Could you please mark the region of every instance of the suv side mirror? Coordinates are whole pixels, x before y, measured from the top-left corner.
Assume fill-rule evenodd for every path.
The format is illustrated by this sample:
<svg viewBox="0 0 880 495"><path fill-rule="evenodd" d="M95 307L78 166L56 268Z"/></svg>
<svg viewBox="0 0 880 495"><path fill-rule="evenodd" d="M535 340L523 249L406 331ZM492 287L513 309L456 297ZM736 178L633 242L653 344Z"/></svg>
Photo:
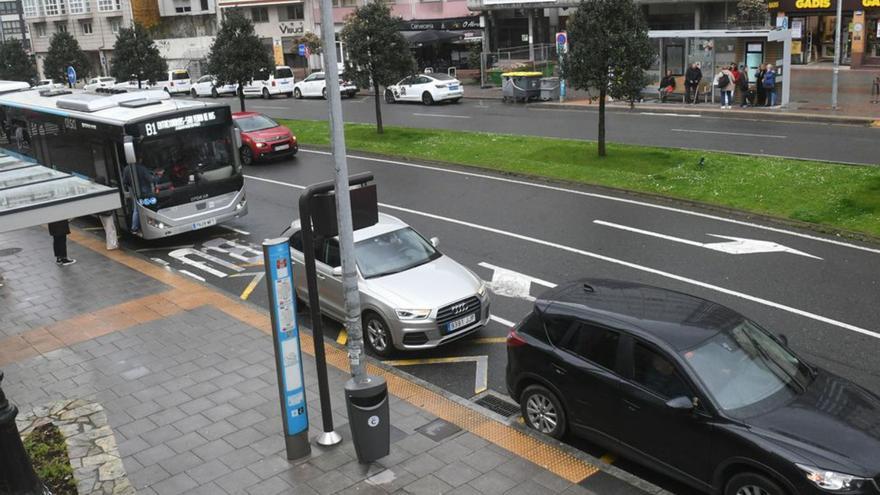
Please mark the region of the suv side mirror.
<svg viewBox="0 0 880 495"><path fill-rule="evenodd" d="M439 245L440 241L438 237L432 237L430 240L431 243L433 247L437 248Z"/></svg>
<svg viewBox="0 0 880 495"><path fill-rule="evenodd" d="M666 406L671 409L678 412L688 412L694 410L694 404L691 398L689 398L686 396L681 396L671 399L666 402Z"/></svg>

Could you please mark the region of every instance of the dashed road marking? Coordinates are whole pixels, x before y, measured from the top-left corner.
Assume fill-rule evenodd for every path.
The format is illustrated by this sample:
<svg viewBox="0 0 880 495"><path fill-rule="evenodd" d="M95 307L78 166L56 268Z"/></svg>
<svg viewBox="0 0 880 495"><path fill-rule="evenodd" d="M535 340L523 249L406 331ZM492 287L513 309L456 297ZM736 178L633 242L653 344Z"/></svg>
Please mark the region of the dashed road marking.
<svg viewBox="0 0 880 495"><path fill-rule="evenodd" d="M339 332L339 333L336 339L336 342L341 345L346 345L348 336L347 335L347 330L343 327Z"/></svg>
<svg viewBox="0 0 880 495"><path fill-rule="evenodd" d="M482 338L478 338L467 341L467 342L475 344L502 344L506 343L507 339L506 337L484 337Z"/></svg>
<svg viewBox="0 0 880 495"><path fill-rule="evenodd" d="M490 315L490 319L508 327L512 327L516 324L514 322L507 320L496 315Z"/></svg>
<svg viewBox="0 0 880 495"><path fill-rule="evenodd" d="M204 282L206 281L206 279L187 270L179 270L179 272L199 281Z"/></svg>
<svg viewBox="0 0 880 495"><path fill-rule="evenodd" d="M240 299L244 300L248 299L250 295L264 277L265 275L264 271L253 275L253 279L251 281L240 295Z"/></svg>
<svg viewBox="0 0 880 495"><path fill-rule="evenodd" d="M762 138L779 139L787 139L787 136L781 135L762 134L752 133L744 133L721 131L700 130L688 129L669 129L673 132L690 133L709 134L733 136Z"/></svg>

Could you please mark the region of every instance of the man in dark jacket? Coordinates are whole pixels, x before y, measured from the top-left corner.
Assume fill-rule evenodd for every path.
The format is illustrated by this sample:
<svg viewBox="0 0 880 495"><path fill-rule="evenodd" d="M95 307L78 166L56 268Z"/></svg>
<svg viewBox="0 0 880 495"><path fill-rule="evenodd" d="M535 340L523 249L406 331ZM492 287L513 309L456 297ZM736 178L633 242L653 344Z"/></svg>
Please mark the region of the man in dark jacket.
<svg viewBox="0 0 880 495"><path fill-rule="evenodd" d="M48 229L50 234L53 238L53 248L56 259L56 264L63 266L67 266L76 263L75 259L68 258L67 253L67 243L66 245L67 236L70 232L68 220L60 220L62 221L53 222L48 224Z"/></svg>
<svg viewBox="0 0 880 495"><path fill-rule="evenodd" d="M700 68L696 63L692 63L686 72L685 77L686 101L688 103L697 103L697 94L699 86L703 76Z"/></svg>

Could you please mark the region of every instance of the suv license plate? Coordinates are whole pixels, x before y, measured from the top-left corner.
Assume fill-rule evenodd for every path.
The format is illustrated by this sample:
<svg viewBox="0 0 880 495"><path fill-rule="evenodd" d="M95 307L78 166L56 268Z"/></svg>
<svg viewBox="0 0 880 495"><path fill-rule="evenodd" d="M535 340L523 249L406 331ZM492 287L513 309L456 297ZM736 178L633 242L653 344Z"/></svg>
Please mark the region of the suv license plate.
<svg viewBox="0 0 880 495"><path fill-rule="evenodd" d="M212 218L204 220L192 224L192 230L196 230L210 226L216 225L216 218Z"/></svg>
<svg viewBox="0 0 880 495"><path fill-rule="evenodd" d="M288 144L282 144L284 145L279 145L274 148L276 152L277 151L281 151L286 150L290 148L290 145Z"/></svg>
<svg viewBox="0 0 880 495"><path fill-rule="evenodd" d="M476 313L472 313L462 318L453 321L447 324L447 333L449 333L466 326L476 321Z"/></svg>

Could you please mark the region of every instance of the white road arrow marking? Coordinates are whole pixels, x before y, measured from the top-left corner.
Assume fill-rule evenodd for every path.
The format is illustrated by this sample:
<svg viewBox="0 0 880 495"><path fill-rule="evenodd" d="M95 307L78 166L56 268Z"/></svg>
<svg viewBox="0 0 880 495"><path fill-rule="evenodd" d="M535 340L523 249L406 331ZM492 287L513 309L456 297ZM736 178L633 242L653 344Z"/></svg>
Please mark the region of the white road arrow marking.
<svg viewBox="0 0 880 495"><path fill-rule="evenodd" d="M758 240L711 234L706 235L729 240L725 242L711 243L703 243L636 228L599 220L594 220L595 224L646 235L671 241L731 254L748 254L778 252L783 252L820 260L822 258L769 241Z"/></svg>
<svg viewBox="0 0 880 495"><path fill-rule="evenodd" d="M557 284L484 262L480 262L479 266L492 270L493 272L492 280L487 282L487 285L492 292L498 295L515 298L519 298L531 301L536 299L530 295L530 288L532 283L544 286L550 288L555 288Z"/></svg>
<svg viewBox="0 0 880 495"><path fill-rule="evenodd" d="M203 250L208 251L214 251L225 254L242 261L249 263L256 263L262 261L262 251L243 243L234 240L230 240L222 238L215 238L203 243ZM250 252L250 256L246 255ZM220 247L227 246L227 248Z"/></svg>

